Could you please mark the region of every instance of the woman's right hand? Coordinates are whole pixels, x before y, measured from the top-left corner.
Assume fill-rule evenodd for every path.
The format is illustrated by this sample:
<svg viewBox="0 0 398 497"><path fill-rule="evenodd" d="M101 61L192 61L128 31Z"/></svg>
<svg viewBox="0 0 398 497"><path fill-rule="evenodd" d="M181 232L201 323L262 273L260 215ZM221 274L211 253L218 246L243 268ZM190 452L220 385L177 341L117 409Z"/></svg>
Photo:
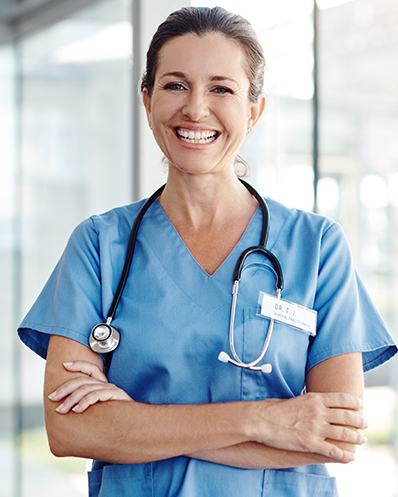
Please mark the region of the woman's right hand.
<svg viewBox="0 0 398 497"><path fill-rule="evenodd" d="M344 393L308 393L288 400L275 399L269 399L256 403L253 440L272 447L293 451L316 453L341 462L348 462L354 459L353 453L338 446L333 442L360 445L366 442L366 437L359 431L367 428L367 423L360 413L363 408L363 402L357 397Z"/></svg>
<svg viewBox="0 0 398 497"><path fill-rule="evenodd" d="M109 383L103 371L95 364L88 361L78 360L69 362L63 363L63 367L68 371L72 373L83 373L83 375L73 378L60 385L57 389L48 396L51 401L56 402L64 401L55 410L60 414L66 414L72 410L76 413L82 413L87 410L90 406L100 402L106 402L112 400L133 400L125 391L113 384Z"/></svg>

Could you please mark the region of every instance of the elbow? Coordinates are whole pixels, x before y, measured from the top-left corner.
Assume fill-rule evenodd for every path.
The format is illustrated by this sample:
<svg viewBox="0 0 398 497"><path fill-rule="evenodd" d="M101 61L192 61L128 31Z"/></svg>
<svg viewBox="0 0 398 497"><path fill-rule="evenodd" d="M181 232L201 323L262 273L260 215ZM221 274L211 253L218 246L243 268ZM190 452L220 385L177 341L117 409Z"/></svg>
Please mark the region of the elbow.
<svg viewBox="0 0 398 497"><path fill-rule="evenodd" d="M56 413L48 415L46 412L45 421L48 443L51 453L56 457L63 458L61 457L75 456L75 449L73 445L74 438L73 433L70 432L70 427L68 423L68 415L60 415Z"/></svg>
<svg viewBox="0 0 398 497"><path fill-rule="evenodd" d="M81 420L77 417L83 415L72 413L62 414L54 413L45 413L45 423L47 435L48 445L51 452L56 458L73 457L78 457L94 459L95 458L92 454L95 449L92 439L90 439L84 425L75 422Z"/></svg>
<svg viewBox="0 0 398 497"><path fill-rule="evenodd" d="M50 451L54 456L59 458L71 456L71 452L70 448L65 443L63 437L58 434L54 433L54 430L47 429L47 437Z"/></svg>
<svg viewBox="0 0 398 497"><path fill-rule="evenodd" d="M53 437L48 436L49 449L54 456L58 458L66 457L70 455L67 450L65 446L57 440L56 439L55 441Z"/></svg>
<svg viewBox="0 0 398 497"><path fill-rule="evenodd" d="M59 458L71 456L74 456L74 452L73 448L71 444L72 438L66 433L64 428L60 422L60 424L54 423L46 423L47 436L49 448L51 452L54 456Z"/></svg>

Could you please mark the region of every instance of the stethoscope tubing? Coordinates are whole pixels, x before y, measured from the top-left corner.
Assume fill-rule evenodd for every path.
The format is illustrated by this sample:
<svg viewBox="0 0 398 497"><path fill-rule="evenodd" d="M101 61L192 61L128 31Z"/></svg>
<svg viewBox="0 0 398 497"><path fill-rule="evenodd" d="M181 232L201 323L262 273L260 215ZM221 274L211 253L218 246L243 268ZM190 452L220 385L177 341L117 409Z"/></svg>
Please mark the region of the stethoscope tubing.
<svg viewBox="0 0 398 497"><path fill-rule="evenodd" d="M249 363L244 363L239 357L236 351L234 343L234 329L236 309L239 288L239 284L246 259L252 254L256 253L260 253L266 257L271 263L276 276L276 297L280 299L284 284L283 274L281 266L278 260L266 247L269 231L269 211L267 205L255 189L245 182L241 180L242 182L259 203L263 214L263 227L260 241L260 245L247 248L240 256L235 267L233 278L233 284L231 310L229 328L229 343L231 352L234 360L229 357L225 352L220 352L219 359L223 362L228 362L241 368L254 371L271 372L273 368L269 365L265 365L261 367L257 367L267 352L271 338L274 326L274 319L270 320L263 346L258 357Z"/></svg>
<svg viewBox="0 0 398 497"><path fill-rule="evenodd" d="M161 195L166 185L165 184L153 193L153 195L146 200L135 219L131 232L125 261L120 280L107 316L107 323L109 319L112 321L114 317L121 298L129 275L135 247L138 231L142 220L145 214L154 201Z"/></svg>
<svg viewBox="0 0 398 497"><path fill-rule="evenodd" d="M219 359L224 362L229 362L234 365L246 369L265 372L272 370L271 365L256 366L264 357L269 345L275 321L270 321L263 347L259 356L249 363L244 363L237 354L234 344L234 326L239 284L246 258L253 253L262 253L271 263L276 274L277 298L279 298L284 284L282 270L278 260L266 247L269 231L269 214L268 207L264 200L251 185L240 179L242 183L257 200L263 213L263 223L259 246L250 247L243 252L239 258L235 267L233 278L233 286L231 310L229 329L229 344L234 359L230 358L225 352L220 352ZM143 204L134 221L131 232L122 273L105 322L94 327L91 333L89 342L92 349L99 353L111 352L119 345L120 335L118 331L111 327L111 323L114 318L124 290L131 268L139 228L145 214L154 201L160 196L166 185L162 185L159 189L154 192ZM102 340L95 335L106 335L106 339Z"/></svg>
<svg viewBox="0 0 398 497"><path fill-rule="evenodd" d="M238 293L239 281L235 281L234 283L230 317L229 336L229 343L231 352L237 364L233 364L247 369L252 370L264 357L268 349L272 334L274 326L274 319L271 319L268 328L265 340L261 351L259 356L254 360L248 363L244 363L239 357L236 352L234 344L234 325L237 299ZM280 299L281 291L278 287L276 294L277 299Z"/></svg>
<svg viewBox="0 0 398 497"><path fill-rule="evenodd" d="M233 279L235 284L236 281L240 281L245 261L250 254L257 253L262 253L271 263L274 269L275 273L277 277L276 287L282 291L284 286L284 282L282 270L281 266L277 258L268 250L263 246L254 246L248 248L241 254L235 267Z"/></svg>

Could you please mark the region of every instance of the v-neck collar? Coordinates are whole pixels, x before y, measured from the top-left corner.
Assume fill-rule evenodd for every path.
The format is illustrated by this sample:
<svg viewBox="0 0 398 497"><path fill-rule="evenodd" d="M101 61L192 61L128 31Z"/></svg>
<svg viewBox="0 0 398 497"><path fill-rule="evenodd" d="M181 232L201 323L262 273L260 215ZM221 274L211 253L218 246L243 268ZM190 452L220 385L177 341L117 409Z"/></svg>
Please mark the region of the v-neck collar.
<svg viewBox="0 0 398 497"><path fill-rule="evenodd" d="M257 208L238 242L226 258L214 273L210 275L200 266L165 213L158 200L156 200L143 218L139 236L143 236L148 244L154 252L162 265L177 286L196 303L211 314L230 299L233 280L233 275L236 263L241 253L248 247L259 243L262 223L262 216L261 207Z"/></svg>
<svg viewBox="0 0 398 497"><path fill-rule="evenodd" d="M241 254L246 248L259 245L263 220L261 208L257 208L238 243L219 267L216 272L210 275L202 268L193 256L161 206L157 199L145 214L137 238L143 237L146 245L154 254L172 282L197 305L210 314L214 313L227 302L230 302L233 282L233 276L236 264ZM278 241L283 230L292 214L291 210L287 210L271 199L266 198L270 212L270 223L267 247L278 258Z"/></svg>

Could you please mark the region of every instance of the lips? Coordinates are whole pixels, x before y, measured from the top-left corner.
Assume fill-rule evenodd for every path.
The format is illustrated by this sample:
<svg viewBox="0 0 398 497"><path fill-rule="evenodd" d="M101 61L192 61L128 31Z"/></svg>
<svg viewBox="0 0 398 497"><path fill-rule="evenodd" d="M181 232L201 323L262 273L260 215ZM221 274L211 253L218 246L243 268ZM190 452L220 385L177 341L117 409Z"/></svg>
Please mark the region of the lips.
<svg viewBox="0 0 398 497"><path fill-rule="evenodd" d="M179 139L188 143L195 144L207 144L211 143L216 140L219 134L217 131L195 131L179 128L174 131Z"/></svg>

